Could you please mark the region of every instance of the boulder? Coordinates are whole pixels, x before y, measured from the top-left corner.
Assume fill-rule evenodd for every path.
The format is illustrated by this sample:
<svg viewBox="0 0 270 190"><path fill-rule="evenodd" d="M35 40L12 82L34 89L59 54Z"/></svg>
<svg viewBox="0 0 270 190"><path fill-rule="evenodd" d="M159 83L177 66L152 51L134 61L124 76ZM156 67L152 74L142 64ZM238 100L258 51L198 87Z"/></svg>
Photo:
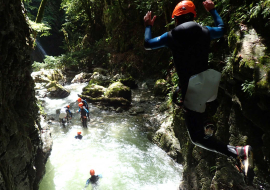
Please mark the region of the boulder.
<svg viewBox="0 0 270 190"><path fill-rule="evenodd" d="M94 72L90 79L89 84L93 84L100 85L106 87L110 85L111 83L111 82L110 78L101 74L97 72Z"/></svg>
<svg viewBox="0 0 270 190"><path fill-rule="evenodd" d="M129 76L130 77L120 78L121 79L117 80L126 86L131 87L129 88L134 89L138 87L138 85L136 83L135 79L133 77Z"/></svg>
<svg viewBox="0 0 270 190"><path fill-rule="evenodd" d="M41 71L33 72L31 75L34 81L34 82L39 83L43 82L48 83L51 81L65 81L65 78L60 70L56 69L50 69L46 70L44 69L39 70Z"/></svg>
<svg viewBox="0 0 270 190"><path fill-rule="evenodd" d="M94 72L100 73L102 75L107 75L108 71L106 69L100 68L94 68L93 71Z"/></svg>
<svg viewBox="0 0 270 190"><path fill-rule="evenodd" d="M154 94L157 96L162 96L167 95L169 89L168 88L168 84L164 79L160 79L158 80L157 80L154 86Z"/></svg>
<svg viewBox="0 0 270 190"><path fill-rule="evenodd" d="M116 82L114 83L109 86L104 94L105 96L109 98L114 97L121 97L129 101L131 101L131 92L130 88L124 85L120 82Z"/></svg>
<svg viewBox="0 0 270 190"><path fill-rule="evenodd" d="M82 83L90 81L90 77L93 75L91 73L87 73L83 72L75 76L71 82L72 83Z"/></svg>
<svg viewBox="0 0 270 190"><path fill-rule="evenodd" d="M90 96L94 98L101 97L103 96L105 91L106 91L106 87L105 89L103 86L92 84L88 84L87 86L83 88L82 96L83 95L85 95Z"/></svg>
<svg viewBox="0 0 270 190"><path fill-rule="evenodd" d="M45 88L47 88L48 92L48 96L51 97L60 98L64 98L68 96L69 96L70 92L70 91L66 89L61 85L58 83L54 81L52 81L46 85Z"/></svg>

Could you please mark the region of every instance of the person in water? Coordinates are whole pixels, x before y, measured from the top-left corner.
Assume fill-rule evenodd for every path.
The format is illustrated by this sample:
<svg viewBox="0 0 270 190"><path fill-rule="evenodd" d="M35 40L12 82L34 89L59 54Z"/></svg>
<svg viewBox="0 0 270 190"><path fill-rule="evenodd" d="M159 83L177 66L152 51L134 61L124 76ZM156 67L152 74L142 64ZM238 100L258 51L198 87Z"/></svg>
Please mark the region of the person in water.
<svg viewBox="0 0 270 190"><path fill-rule="evenodd" d="M64 107L60 110L59 118L62 123L63 121L63 119L66 118L68 122L69 119L72 119L72 112L70 110L70 106L68 105Z"/></svg>
<svg viewBox="0 0 270 190"><path fill-rule="evenodd" d="M87 187L90 183L93 184L97 184L98 180L103 177L102 176L101 174L97 175L95 175L95 173L94 169L91 169L90 172L91 177L86 181L86 183L85 187Z"/></svg>
<svg viewBox="0 0 270 190"><path fill-rule="evenodd" d="M203 4L206 10L211 14L215 24L215 27L206 26L206 27L200 25L193 20L196 16L195 6L192 1L182 1L177 4L172 14L172 17L175 21L176 27L168 32L166 32L160 36L152 38L151 32L156 16L152 17L152 12L148 11L144 17L145 31L145 37L144 46L146 50L150 50L167 47L172 51L174 63L179 79L179 88L174 95L173 99L178 105L182 105L184 112L185 121L191 141L196 145L202 148L234 158L239 163L240 169L249 181L251 182L250 175L253 171L253 154L251 146L236 146L227 145L213 137L214 125L205 120L205 113L206 103L216 99L221 75L220 73L208 67L208 57L210 45L210 41L216 39L223 37L225 30L223 21L215 8L214 4L211 0L207 0L203 2ZM182 103L177 102L176 94L180 91L181 88Z"/></svg>
<svg viewBox="0 0 270 190"><path fill-rule="evenodd" d="M78 104L79 108L80 109L76 112L80 113L79 112L81 113L81 118L83 118L83 116L88 116L89 114L88 110L86 108L83 104L82 102Z"/></svg>
<svg viewBox="0 0 270 190"><path fill-rule="evenodd" d="M90 120L89 111L89 109L87 101L79 97L78 100L77 98L78 103L83 103L83 106L87 109L88 113L87 118L88 116L89 121Z"/></svg>
<svg viewBox="0 0 270 190"><path fill-rule="evenodd" d="M80 139L81 140L83 136L82 136L80 131L78 131L77 134L77 136L75 136L75 139Z"/></svg>

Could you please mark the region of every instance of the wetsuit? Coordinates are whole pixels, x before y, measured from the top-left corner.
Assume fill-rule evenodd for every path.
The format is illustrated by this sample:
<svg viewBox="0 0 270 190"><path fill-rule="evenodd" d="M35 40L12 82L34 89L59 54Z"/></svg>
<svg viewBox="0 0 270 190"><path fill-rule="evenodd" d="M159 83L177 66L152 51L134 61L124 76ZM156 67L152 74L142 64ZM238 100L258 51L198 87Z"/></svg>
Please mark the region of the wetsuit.
<svg viewBox="0 0 270 190"><path fill-rule="evenodd" d="M74 139L80 139L81 140L83 136L82 135L78 135L74 137L76 138Z"/></svg>
<svg viewBox="0 0 270 190"><path fill-rule="evenodd" d="M67 118L68 121L68 119L67 115L68 116L72 118L72 113L69 108L65 107L61 109L60 112L59 118L60 118L63 123L63 118Z"/></svg>
<svg viewBox="0 0 270 190"><path fill-rule="evenodd" d="M86 100L81 99L81 103L82 102L84 107L88 110L87 116L89 119L89 111L88 102L87 104Z"/></svg>
<svg viewBox="0 0 270 190"><path fill-rule="evenodd" d="M146 26L145 31L145 41L144 45L146 50L156 49L163 47L167 47L171 49L173 55L174 63L179 79L179 87L180 85L183 101L185 98L190 77L196 74L202 73L208 69L208 58L210 42L213 39L221 38L224 34L224 24L216 9L209 10L215 22L215 27L206 26L206 27L201 26L193 21L183 23L177 26L172 30L156 38L152 38L151 33L151 26ZM192 142L196 145L212 151L236 158L237 156L235 147L224 144L211 136L210 137L205 134L204 127L206 123L205 117L205 113L196 112L185 108L185 122Z"/></svg>
<svg viewBox="0 0 270 190"><path fill-rule="evenodd" d="M89 113L87 109L83 106L82 110L80 107L78 111L79 112L81 112L81 118L83 118L83 116L88 116Z"/></svg>
<svg viewBox="0 0 270 190"><path fill-rule="evenodd" d="M88 103L86 102L87 101L82 99L81 102L83 103L83 107L84 105L86 109L89 110Z"/></svg>
<svg viewBox="0 0 270 190"><path fill-rule="evenodd" d="M92 184L97 184L98 181L100 177L99 175L94 175L90 177L86 182L85 188L86 187L91 183Z"/></svg>

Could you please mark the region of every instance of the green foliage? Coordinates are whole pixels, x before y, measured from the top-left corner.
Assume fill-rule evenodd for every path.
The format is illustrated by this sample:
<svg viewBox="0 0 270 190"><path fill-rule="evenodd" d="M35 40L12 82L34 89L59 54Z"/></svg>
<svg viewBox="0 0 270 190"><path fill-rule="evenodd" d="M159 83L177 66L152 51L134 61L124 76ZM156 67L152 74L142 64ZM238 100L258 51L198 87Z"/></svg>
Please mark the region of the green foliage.
<svg viewBox="0 0 270 190"><path fill-rule="evenodd" d="M49 36L50 34L49 30L51 30L51 27L46 23L37 23L33 21L29 20L29 23L32 29L37 32L39 33L40 37L45 36Z"/></svg>
<svg viewBox="0 0 270 190"><path fill-rule="evenodd" d="M44 107L41 100L37 100L37 105L39 109L39 114L43 116L47 115L46 114L44 108Z"/></svg>
<svg viewBox="0 0 270 190"><path fill-rule="evenodd" d="M167 0L157 0L159 1L154 0L150 0L146 1L142 0L135 0L134 2L136 7L139 11L141 13L145 14L147 11L152 10L155 15L160 16L163 14L164 10L168 5L172 3L171 1Z"/></svg>
<svg viewBox="0 0 270 190"><path fill-rule="evenodd" d="M248 94L250 97L254 95L255 91L255 81L248 82L246 79L245 82L240 86L242 86L242 90L247 93L248 93Z"/></svg>
<svg viewBox="0 0 270 190"><path fill-rule="evenodd" d="M51 69L60 68L60 66L63 61L63 56L53 57L55 56L46 56L44 60L44 63L36 62L33 63L32 67L34 71L37 71L41 69Z"/></svg>

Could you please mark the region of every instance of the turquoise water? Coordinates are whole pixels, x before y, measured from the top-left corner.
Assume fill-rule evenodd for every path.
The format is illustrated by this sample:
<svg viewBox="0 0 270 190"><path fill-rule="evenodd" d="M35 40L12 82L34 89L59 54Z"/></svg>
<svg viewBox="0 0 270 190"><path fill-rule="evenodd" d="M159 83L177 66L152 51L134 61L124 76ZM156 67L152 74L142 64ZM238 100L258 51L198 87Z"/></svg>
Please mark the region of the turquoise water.
<svg viewBox="0 0 270 190"><path fill-rule="evenodd" d="M88 124L88 129L82 128L80 123L79 114L75 113L71 123L65 128L61 127L57 121L58 117L55 111L65 105L70 103L72 112L76 112L77 106L76 100L77 94L81 92L83 85L76 84L68 86L72 91L71 95L63 100L53 100L45 97L46 105L46 110L49 116L57 119L51 125L51 131L53 139L53 146L51 154L46 165L46 173L40 185L40 190L71 190L84 189L85 182L90 177L89 170L94 169L97 174L102 174L102 178L99 181L98 185L94 187L90 185L85 189L114 190L176 190L180 183L182 172L182 166L176 163L162 150L148 140L146 133L141 131L138 116L131 116L127 114L118 114L107 111L103 111L94 106L90 105L90 110L91 120ZM82 131L83 139L78 141L74 137L78 131Z"/></svg>

